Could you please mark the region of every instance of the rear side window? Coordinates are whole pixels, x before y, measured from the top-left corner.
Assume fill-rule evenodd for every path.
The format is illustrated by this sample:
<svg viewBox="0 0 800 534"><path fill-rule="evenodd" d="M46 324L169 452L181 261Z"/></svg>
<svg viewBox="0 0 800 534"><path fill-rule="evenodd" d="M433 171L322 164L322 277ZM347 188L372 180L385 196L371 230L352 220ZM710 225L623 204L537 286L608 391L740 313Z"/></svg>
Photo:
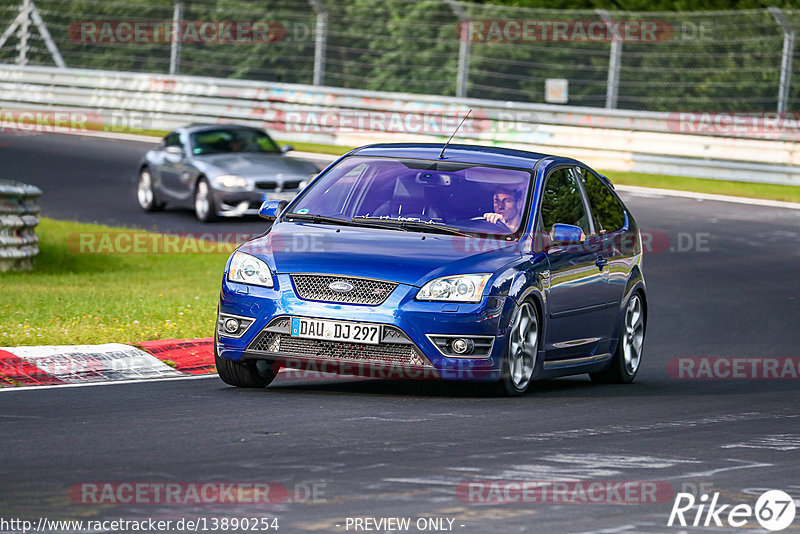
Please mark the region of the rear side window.
<svg viewBox="0 0 800 534"><path fill-rule="evenodd" d="M551 173L547 179L543 195L541 213L544 231L549 232L556 223L567 224L580 227L585 233L589 233L588 218L586 214L582 197L576 181L568 169L559 169Z"/></svg>
<svg viewBox="0 0 800 534"><path fill-rule="evenodd" d="M621 229L624 225L625 217L623 208L617 199L609 189L599 178L592 173L584 169L577 169L582 181L583 186L589 201L596 232L601 233L610 233Z"/></svg>
<svg viewBox="0 0 800 534"><path fill-rule="evenodd" d="M164 146L167 147L174 146L178 147L182 147L183 145L180 139L180 135L174 132L167 135L164 139Z"/></svg>

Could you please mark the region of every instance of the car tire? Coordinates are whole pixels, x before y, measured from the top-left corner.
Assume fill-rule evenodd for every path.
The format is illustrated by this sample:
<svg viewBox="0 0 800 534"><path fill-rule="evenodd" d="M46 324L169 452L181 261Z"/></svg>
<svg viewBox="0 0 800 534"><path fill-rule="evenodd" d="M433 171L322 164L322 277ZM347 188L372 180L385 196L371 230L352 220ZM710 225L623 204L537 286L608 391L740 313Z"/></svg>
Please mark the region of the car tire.
<svg viewBox="0 0 800 534"><path fill-rule="evenodd" d="M500 379L497 385L498 393L504 396L520 396L525 394L534 378L537 367L537 363L540 335L540 322L538 310L535 304L530 301L524 301L515 311L511 321L506 355L503 359Z"/></svg>
<svg viewBox="0 0 800 534"><path fill-rule="evenodd" d="M590 374L591 380L596 383L611 384L627 384L633 382L641 365L642 354L646 323L646 310L642 294L637 291L630 298L625 308L622 325L616 350L608 368L602 371Z"/></svg>
<svg viewBox="0 0 800 534"><path fill-rule="evenodd" d="M195 186L194 203L194 209L197 219L203 222L211 222L217 219L217 214L216 207L211 189L208 182L205 178L200 178Z"/></svg>
<svg viewBox="0 0 800 534"><path fill-rule="evenodd" d="M258 365L255 361L241 362L233 361L220 357L218 353L216 340L214 346L214 356L218 374L222 381L232 386L244 388L265 388L275 379L275 373L271 363L264 361L264 365Z"/></svg>
<svg viewBox="0 0 800 534"><path fill-rule="evenodd" d="M163 203L158 201L152 181L152 176L148 168L145 167L140 170L137 185L137 198L140 208L146 212L152 212L160 210L164 207Z"/></svg>

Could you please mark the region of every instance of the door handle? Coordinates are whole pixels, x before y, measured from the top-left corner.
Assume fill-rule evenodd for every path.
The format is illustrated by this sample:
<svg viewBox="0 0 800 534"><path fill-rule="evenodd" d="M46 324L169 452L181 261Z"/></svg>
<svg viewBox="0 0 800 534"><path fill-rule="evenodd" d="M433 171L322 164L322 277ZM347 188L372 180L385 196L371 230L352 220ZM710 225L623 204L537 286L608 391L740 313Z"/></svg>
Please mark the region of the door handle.
<svg viewBox="0 0 800 534"><path fill-rule="evenodd" d="M601 256L599 256L594 264L601 270L608 264L608 260L605 258Z"/></svg>

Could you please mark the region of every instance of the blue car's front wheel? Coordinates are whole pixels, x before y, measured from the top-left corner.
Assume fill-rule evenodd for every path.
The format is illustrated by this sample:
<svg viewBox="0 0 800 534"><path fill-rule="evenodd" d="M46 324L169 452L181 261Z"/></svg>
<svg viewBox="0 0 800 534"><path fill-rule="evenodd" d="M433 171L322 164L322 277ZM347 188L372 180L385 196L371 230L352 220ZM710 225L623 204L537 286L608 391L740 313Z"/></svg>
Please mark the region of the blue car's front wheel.
<svg viewBox="0 0 800 534"><path fill-rule="evenodd" d="M227 384L237 387L248 388L263 388L268 386L275 378L275 372L271 363L266 361L255 361L239 362L233 361L220 357L218 353L216 340L215 338L214 349L215 362L219 377Z"/></svg>
<svg viewBox="0 0 800 534"><path fill-rule="evenodd" d="M515 396L525 394L532 380L538 352L539 332L539 320L537 310L531 302L525 301L517 308L512 319L508 343L508 348L505 356L499 384L500 392L506 395Z"/></svg>

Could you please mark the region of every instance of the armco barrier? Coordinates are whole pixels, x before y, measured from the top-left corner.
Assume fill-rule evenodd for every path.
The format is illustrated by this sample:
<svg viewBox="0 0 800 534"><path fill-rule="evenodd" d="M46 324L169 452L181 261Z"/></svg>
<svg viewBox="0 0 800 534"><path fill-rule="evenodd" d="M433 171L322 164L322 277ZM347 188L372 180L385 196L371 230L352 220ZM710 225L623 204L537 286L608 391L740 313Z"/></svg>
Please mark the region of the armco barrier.
<svg viewBox="0 0 800 534"><path fill-rule="evenodd" d="M576 157L602 169L668 174L709 178L800 185L800 153L797 142L799 129L769 133L755 131L716 135L679 133L672 114L456 98L238 80L106 71L0 65L0 109L31 110L81 110L92 113L89 120L110 131L129 126L150 129L168 129L191 122L237 122L265 127L280 139L344 145L402 141L442 141L451 132L392 128L381 125L353 128L309 124L309 114L350 117L374 114L405 116L409 114L457 115L470 108L482 127L459 131L458 142L492 144Z"/></svg>
<svg viewBox="0 0 800 534"><path fill-rule="evenodd" d="M6 180L0 180L0 272L12 270L30 270L33 265L33 259L38 253L38 237L35 232L35 226L39 224L38 214L37 197L41 195L41 190L34 186Z"/></svg>

